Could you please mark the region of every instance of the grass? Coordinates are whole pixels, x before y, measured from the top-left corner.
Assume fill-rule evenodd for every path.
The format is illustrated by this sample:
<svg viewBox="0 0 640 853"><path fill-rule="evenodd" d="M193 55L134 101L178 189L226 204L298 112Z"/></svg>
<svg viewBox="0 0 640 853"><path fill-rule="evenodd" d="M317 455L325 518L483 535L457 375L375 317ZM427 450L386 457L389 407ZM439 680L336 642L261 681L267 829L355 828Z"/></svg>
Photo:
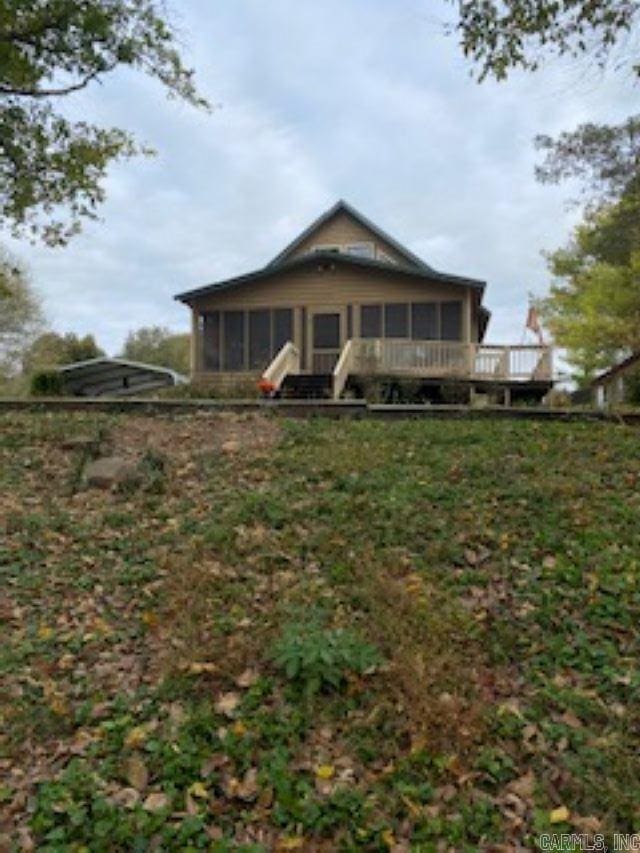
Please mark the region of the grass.
<svg viewBox="0 0 640 853"><path fill-rule="evenodd" d="M3 415L0 424L0 676L0 829L8 844L33 843L41 850L419 850L535 849L541 832L632 833L640 821L638 666L640 461L637 429L618 425L485 421L392 422L276 421L266 417L196 416L165 418L25 414ZM138 456L140 487L109 492L83 490L79 454L60 447L72 435L96 436Z"/></svg>

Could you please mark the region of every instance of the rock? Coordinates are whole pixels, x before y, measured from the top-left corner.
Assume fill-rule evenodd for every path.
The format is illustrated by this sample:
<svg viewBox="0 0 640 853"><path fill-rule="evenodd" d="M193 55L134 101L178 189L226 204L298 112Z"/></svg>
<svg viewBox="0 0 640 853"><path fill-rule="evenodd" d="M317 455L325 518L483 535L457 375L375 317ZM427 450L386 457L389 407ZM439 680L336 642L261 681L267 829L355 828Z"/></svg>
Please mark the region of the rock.
<svg viewBox="0 0 640 853"><path fill-rule="evenodd" d="M122 457L113 456L98 459L88 464L85 471L85 478L87 485L99 488L110 488L121 483L134 481L139 478L137 471L134 465Z"/></svg>

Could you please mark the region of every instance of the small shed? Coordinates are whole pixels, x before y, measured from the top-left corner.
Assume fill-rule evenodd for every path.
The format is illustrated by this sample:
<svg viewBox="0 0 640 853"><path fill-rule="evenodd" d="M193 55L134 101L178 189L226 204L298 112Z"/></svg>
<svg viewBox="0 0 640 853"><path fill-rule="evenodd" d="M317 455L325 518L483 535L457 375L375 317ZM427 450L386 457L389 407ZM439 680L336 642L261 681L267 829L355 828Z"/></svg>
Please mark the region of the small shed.
<svg viewBox="0 0 640 853"><path fill-rule="evenodd" d="M608 406L637 402L631 399L632 385L640 384L640 350L635 352L626 359L597 376L592 383L592 388L595 405L601 408Z"/></svg>
<svg viewBox="0 0 640 853"><path fill-rule="evenodd" d="M58 369L63 378L65 393L76 396L92 397L103 396L131 396L144 392L184 383L188 380L180 374L168 368L136 362L120 358L99 357L62 366Z"/></svg>

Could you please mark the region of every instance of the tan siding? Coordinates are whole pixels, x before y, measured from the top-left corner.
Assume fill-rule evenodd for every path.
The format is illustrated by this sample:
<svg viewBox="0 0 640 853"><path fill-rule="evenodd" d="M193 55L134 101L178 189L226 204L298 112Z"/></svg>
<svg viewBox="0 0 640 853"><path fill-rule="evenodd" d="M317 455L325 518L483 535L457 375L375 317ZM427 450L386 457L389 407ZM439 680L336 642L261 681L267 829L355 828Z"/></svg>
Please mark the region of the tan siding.
<svg viewBox="0 0 640 853"><path fill-rule="evenodd" d="M314 247L320 245L341 245L358 242L372 242L396 261L407 261L395 249L346 213L341 210L327 222L322 225L305 240L291 253L291 257L296 257L307 253Z"/></svg>
<svg viewBox="0 0 640 853"><path fill-rule="evenodd" d="M294 344L303 349L302 308L306 309L306 345L303 366L308 369L311 362L310 340L313 313L318 310L337 311L341 314L341 333L342 345L346 339L346 326L347 306L353 306L353 336L358 337L360 333L360 306L364 304L381 304L398 302L439 301L459 300L463 302L463 340L469 340L469 332L476 335L470 340L477 340L477 320L473 320L476 310L469 311L469 300L475 301L475 296L469 288L403 275L398 273L358 268L349 268L337 265L331 269L312 269L284 271L264 280L249 283L216 295L209 295L196 300L194 307L197 312L217 310L247 310L255 308L290 307L294 309ZM472 329L468 329L470 317Z"/></svg>
<svg viewBox="0 0 640 853"><path fill-rule="evenodd" d="M464 300L469 298L469 288L416 278L392 272L353 268L337 267L332 270L294 270L278 274L265 280L249 283L216 295L210 294L193 301L198 311L221 309L290 306L354 305L380 302Z"/></svg>

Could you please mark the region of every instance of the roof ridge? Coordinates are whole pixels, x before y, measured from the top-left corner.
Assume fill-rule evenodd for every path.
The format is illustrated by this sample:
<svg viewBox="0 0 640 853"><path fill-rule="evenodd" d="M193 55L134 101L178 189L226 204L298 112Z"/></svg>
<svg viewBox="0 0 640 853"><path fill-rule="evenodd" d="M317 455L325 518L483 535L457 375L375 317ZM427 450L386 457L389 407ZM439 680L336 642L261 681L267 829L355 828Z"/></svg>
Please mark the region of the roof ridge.
<svg viewBox="0 0 640 853"><path fill-rule="evenodd" d="M433 268L369 219L352 205L345 200L341 198L314 220L280 252L267 264L265 268L273 268L281 265L287 258L307 237L341 210L347 213L358 221L366 228L374 233L382 240L387 243L406 259L417 268L431 272L436 272Z"/></svg>

